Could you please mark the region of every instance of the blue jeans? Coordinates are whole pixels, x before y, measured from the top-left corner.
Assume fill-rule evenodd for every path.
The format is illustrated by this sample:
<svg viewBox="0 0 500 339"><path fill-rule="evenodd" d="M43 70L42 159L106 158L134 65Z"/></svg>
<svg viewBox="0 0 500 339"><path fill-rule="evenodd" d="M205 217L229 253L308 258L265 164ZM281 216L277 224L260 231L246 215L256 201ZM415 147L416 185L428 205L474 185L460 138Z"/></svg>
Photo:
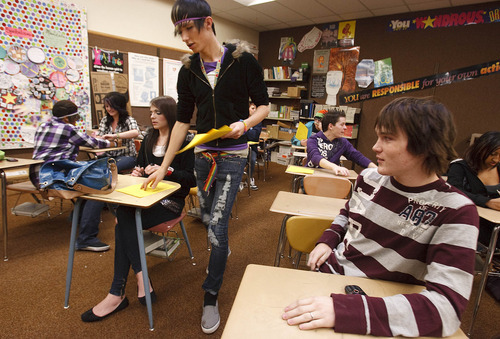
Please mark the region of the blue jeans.
<svg viewBox="0 0 500 339"><path fill-rule="evenodd" d="M136 158L132 156L118 156L113 158L116 160L117 168L118 172L120 172L124 170L132 169L135 167L136 163Z"/></svg>
<svg viewBox="0 0 500 339"><path fill-rule="evenodd" d="M195 160L195 167L202 220L207 229L208 234L208 238L211 244L211 251L208 268L209 272L202 286L205 291L215 295L220 290L226 265L228 253L228 223L234 201L239 190L239 186L247 159L235 156L223 158L221 157L214 157L217 165L217 171L215 180L207 193L203 189L204 183L207 177L211 167L211 160L207 159L200 154L197 154Z"/></svg>
<svg viewBox="0 0 500 339"><path fill-rule="evenodd" d="M95 245L101 241L97 237L99 229L99 225L101 218L101 213L106 203L99 201L87 200L89 201L84 201L81 211L82 211L80 221L80 231L76 243L76 248L78 249L83 247ZM135 157L121 156L119 157L115 157L118 172L124 170L133 168L135 165Z"/></svg>

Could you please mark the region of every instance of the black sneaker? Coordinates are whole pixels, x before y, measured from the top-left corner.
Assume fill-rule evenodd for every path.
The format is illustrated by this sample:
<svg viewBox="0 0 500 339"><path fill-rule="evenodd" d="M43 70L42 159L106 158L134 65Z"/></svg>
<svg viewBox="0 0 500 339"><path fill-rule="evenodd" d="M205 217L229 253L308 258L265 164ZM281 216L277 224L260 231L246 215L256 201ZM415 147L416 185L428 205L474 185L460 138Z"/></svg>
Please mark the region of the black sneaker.
<svg viewBox="0 0 500 339"><path fill-rule="evenodd" d="M77 247L77 250L83 251L87 251L100 252L106 251L110 249L110 246L106 244L101 242L98 242L91 245L85 245L81 247Z"/></svg>

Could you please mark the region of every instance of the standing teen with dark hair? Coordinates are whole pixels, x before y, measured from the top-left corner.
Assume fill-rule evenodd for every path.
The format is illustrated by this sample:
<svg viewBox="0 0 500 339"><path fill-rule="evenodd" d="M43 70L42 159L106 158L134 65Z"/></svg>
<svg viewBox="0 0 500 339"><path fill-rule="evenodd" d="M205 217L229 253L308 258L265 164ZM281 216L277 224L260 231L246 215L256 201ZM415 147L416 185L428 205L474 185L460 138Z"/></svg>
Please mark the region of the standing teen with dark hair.
<svg viewBox="0 0 500 339"><path fill-rule="evenodd" d="M303 330L325 327L341 332L380 336L449 336L456 332L470 296L473 280L478 221L476 206L466 196L438 176L447 170L449 161L456 156L453 146L456 134L451 114L443 105L427 98L402 98L394 100L384 107L376 119L375 128L378 138L373 148L377 156L378 169L365 169L358 178L351 198L319 240L315 248L310 254L308 264L310 268L321 272L373 278L420 285L425 287L421 293L387 296L382 298L362 295L333 294L299 300L286 307L282 316L289 325L297 325Z"/></svg>
<svg viewBox="0 0 500 339"><path fill-rule="evenodd" d="M140 303L146 306L142 270L140 260L135 219L135 207L121 206L117 210L117 224L115 228L115 246L114 275L109 294L98 304L81 315L81 319L85 322L92 322L99 321L129 306L129 301L125 294L125 287L131 266L137 278L137 296ZM137 160L137 166L131 175L139 177L148 175L158 170L170 141L173 137L171 128L175 122L176 103L172 97L159 97L151 100L150 115L153 129L148 133L140 150ZM171 166L164 179L179 183L182 187L166 198L141 213L143 229L147 229L169 220L179 217L190 189L195 184L194 167L194 155L193 150L189 150L176 156L172 162ZM183 145L187 145L192 138L192 134L182 135ZM151 300L155 303L157 296L150 283Z"/></svg>
<svg viewBox="0 0 500 339"><path fill-rule="evenodd" d="M201 324L204 333L214 333L219 326L218 294L222 284L228 253L228 221L247 159L248 152L247 139L244 133L250 128L262 121L268 114L268 102L267 89L263 79L262 69L245 44L241 43L237 45L228 44L223 46L217 41L210 7L205 0L177 0L173 5L171 17L175 27L175 34L179 35L194 54L183 58L184 64L179 73L177 86L178 94L177 121L174 127L171 141L161 168L143 184L143 188L151 182L154 188L164 176L176 152L181 146L183 140L180 136L185 134L190 127L190 121L196 105L197 109L196 128L199 133L205 133L212 129L227 125L233 130L221 138L196 147L195 169L203 223L207 228L211 249L207 276L202 286L205 291ZM248 110L249 96L257 107L256 111L251 117Z"/></svg>

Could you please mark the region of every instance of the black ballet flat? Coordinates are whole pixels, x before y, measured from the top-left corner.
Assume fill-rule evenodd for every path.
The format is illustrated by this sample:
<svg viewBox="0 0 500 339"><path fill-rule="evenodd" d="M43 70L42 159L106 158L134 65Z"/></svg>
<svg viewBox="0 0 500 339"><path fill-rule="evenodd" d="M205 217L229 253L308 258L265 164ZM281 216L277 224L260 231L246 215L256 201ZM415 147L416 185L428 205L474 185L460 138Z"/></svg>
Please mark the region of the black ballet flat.
<svg viewBox="0 0 500 339"><path fill-rule="evenodd" d="M120 311L128 307L129 303L128 299L126 296L117 307L117 308L108 314L101 317L94 314L92 308L85 312L81 315L81 318L83 322L93 322L100 321L111 315Z"/></svg>
<svg viewBox="0 0 500 339"><path fill-rule="evenodd" d="M151 279L150 281L151 286L153 289L153 291L150 292L151 300L151 302L152 304L156 302L157 300L157 296L154 290L154 288ZM141 297L138 297L139 302L143 305L146 306L146 300L145 296Z"/></svg>

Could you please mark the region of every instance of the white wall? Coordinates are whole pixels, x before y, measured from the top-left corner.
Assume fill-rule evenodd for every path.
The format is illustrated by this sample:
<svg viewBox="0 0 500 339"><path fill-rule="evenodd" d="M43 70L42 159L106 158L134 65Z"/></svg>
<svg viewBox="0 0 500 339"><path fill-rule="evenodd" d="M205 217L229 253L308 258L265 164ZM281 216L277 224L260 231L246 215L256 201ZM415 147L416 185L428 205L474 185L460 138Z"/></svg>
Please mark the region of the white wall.
<svg viewBox="0 0 500 339"><path fill-rule="evenodd" d="M85 7L87 11L88 31L112 35L188 51L189 50L179 37L174 37L174 27L170 19L170 15L174 0L65 0L63 1ZM245 40L257 46L259 45L259 36L258 32L223 19L214 17L215 26L218 40L221 42L233 39Z"/></svg>

